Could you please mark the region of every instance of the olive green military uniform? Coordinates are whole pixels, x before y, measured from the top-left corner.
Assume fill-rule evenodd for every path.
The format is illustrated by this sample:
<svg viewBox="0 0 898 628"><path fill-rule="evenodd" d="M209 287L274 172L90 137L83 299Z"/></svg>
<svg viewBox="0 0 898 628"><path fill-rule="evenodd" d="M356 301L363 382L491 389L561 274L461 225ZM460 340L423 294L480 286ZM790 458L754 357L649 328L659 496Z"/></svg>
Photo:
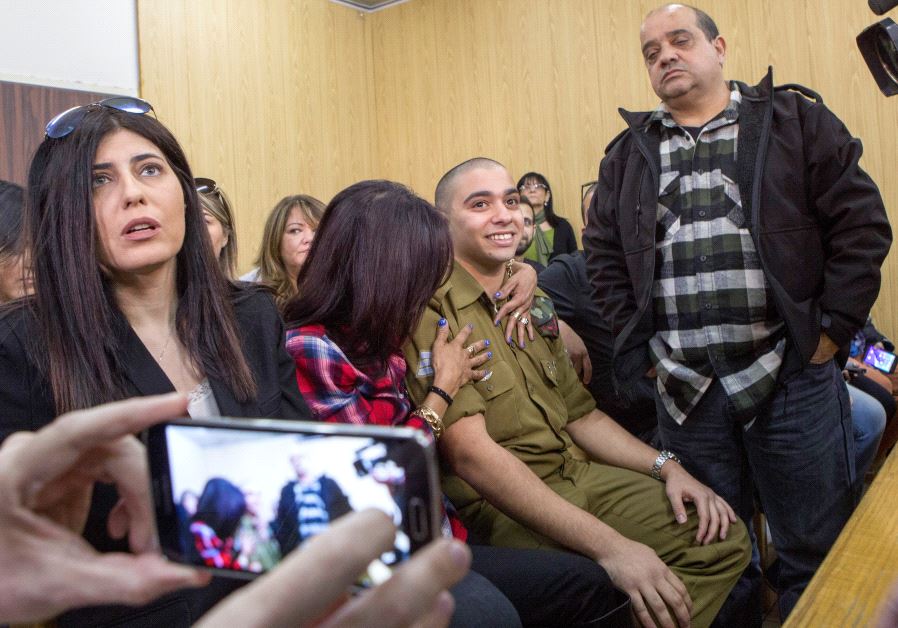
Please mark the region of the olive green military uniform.
<svg viewBox="0 0 898 628"><path fill-rule="evenodd" d="M408 363L407 386L413 402L421 403L432 380L431 348L439 318L446 318L452 335L468 323L475 324L471 339L489 338L493 357L485 366L492 374L461 389L443 418L446 430L461 417L483 414L490 437L522 461L556 493L600 519L626 537L650 546L685 584L693 601L693 626L709 625L749 561L750 549L747 533L741 522L732 526L726 540L705 546L695 545L698 515L691 509L687 524L677 525L663 483L633 471L574 459L568 451L572 442L564 426L590 413L596 406L587 389L580 383L557 333L550 302L541 301L531 314L542 333L523 349L506 344L502 327L493 326L494 306L477 281L456 262L450 279L433 296L416 333L404 351ZM557 548L559 544L517 523L481 498L474 489L443 465L442 488L458 510L473 539L493 545L529 548Z"/></svg>

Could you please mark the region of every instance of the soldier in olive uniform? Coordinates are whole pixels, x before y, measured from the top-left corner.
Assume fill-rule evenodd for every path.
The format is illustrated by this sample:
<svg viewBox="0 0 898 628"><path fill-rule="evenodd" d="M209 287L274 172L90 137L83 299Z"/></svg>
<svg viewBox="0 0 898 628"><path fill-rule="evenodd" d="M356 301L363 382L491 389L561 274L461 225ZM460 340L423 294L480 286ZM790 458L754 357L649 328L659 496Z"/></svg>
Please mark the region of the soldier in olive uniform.
<svg viewBox="0 0 898 628"><path fill-rule="evenodd" d="M663 625L708 626L749 561L747 530L724 500L689 475L669 452L659 452L637 440L599 410L579 380L557 335L557 322L549 300L539 295L531 312L518 312L521 322L535 324L541 333L524 346L506 341L504 331L493 323L499 304L492 297L502 284L507 262L513 258L522 227L518 191L505 167L491 160L476 157L455 167L442 178L436 189L436 205L448 217L456 258L450 279L435 294L405 355L409 366L407 385L413 402L422 403L431 383L430 350L439 318L446 318L452 333L472 322L477 335L489 339L494 354L486 377L460 389L438 426L444 488L476 541L502 546L568 548L594 559L606 569L617 586L631 596L633 610L644 625L654 625L653 614ZM572 443L580 447L594 462L581 461L570 454Z"/></svg>

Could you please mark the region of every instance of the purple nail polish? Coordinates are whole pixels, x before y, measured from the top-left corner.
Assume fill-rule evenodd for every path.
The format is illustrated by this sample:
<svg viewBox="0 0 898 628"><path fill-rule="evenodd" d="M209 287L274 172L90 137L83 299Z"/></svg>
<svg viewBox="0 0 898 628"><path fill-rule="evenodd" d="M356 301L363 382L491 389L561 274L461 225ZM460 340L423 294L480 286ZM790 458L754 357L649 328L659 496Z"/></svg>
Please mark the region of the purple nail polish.
<svg viewBox="0 0 898 628"><path fill-rule="evenodd" d="M438 323L440 327L442 327L446 325L447 323L446 319L442 318L441 318Z"/></svg>
<svg viewBox="0 0 898 628"><path fill-rule="evenodd" d="M492 356L493 355L491 351L490 350L487 354L487 358L490 359Z"/></svg>
<svg viewBox="0 0 898 628"><path fill-rule="evenodd" d="M484 343L486 347L490 346L490 340L485 338Z"/></svg>
<svg viewBox="0 0 898 628"><path fill-rule="evenodd" d="M501 297L501 292L496 292L493 297L497 299Z"/></svg>

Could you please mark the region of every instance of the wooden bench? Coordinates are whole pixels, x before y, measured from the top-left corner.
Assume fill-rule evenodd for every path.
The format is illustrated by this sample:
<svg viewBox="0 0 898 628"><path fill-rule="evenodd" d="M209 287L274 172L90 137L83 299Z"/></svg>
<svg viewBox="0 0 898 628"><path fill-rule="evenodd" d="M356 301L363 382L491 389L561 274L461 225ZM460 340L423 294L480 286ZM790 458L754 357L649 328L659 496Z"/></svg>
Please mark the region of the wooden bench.
<svg viewBox="0 0 898 628"><path fill-rule="evenodd" d="M836 627L871 626L876 619L878 610L898 577L898 448L888 457L853 515L786 622L783 628L815 627L830 626Z"/></svg>

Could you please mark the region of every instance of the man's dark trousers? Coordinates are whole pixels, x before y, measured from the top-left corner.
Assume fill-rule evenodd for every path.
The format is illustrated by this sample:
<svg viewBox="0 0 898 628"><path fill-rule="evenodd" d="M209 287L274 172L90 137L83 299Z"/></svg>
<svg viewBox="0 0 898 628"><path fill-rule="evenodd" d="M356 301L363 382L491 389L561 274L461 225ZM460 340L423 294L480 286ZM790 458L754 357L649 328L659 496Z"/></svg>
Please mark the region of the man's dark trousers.
<svg viewBox="0 0 898 628"><path fill-rule="evenodd" d="M681 427L657 402L660 434L664 446L678 455L689 472L724 497L751 530L754 507L754 491L756 487L781 565L778 580L780 617L786 618L856 506L854 448L850 403L846 385L834 360L821 365L808 364L801 373L779 385L769 407L745 427L729 417L726 394L717 378ZM729 625L752 625L738 606L749 604L760 610L761 577L756 551L753 559L721 613L733 612L733 618L718 617Z"/></svg>

